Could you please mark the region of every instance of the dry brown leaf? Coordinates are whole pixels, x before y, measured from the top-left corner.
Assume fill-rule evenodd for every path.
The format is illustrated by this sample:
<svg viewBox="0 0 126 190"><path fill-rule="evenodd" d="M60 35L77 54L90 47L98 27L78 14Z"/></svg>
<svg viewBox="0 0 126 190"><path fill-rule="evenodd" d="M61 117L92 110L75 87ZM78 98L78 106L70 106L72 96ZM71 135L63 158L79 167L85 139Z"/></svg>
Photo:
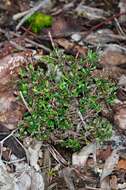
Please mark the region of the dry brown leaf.
<svg viewBox="0 0 126 190"><path fill-rule="evenodd" d="M109 156L105 162L105 163L102 173L100 181L101 180L102 181L111 174L113 170L116 166L118 162L119 158L119 153L118 155L117 150L113 150L112 154Z"/></svg>
<svg viewBox="0 0 126 190"><path fill-rule="evenodd" d="M80 24L76 21L76 18L73 19L69 14L69 17L67 17L62 14L62 15L59 16L59 15L53 18L53 24L51 28L47 29L44 30L44 33L48 33L50 31L52 36L54 37L57 36L64 36L64 37L68 35L66 34L70 34L72 31L72 33L75 32L79 32L81 28Z"/></svg>
<svg viewBox="0 0 126 190"><path fill-rule="evenodd" d="M110 185L112 190L118 190L117 177L114 175L112 175L110 181Z"/></svg>
<svg viewBox="0 0 126 190"><path fill-rule="evenodd" d="M8 42L8 41L3 43L2 48L0 50L0 59L1 59L6 56L10 54L15 52L15 50L17 45L18 49L22 47L22 49L25 49L25 39L20 37L19 38L15 38L12 40Z"/></svg>
<svg viewBox="0 0 126 190"><path fill-rule="evenodd" d="M1 124L5 125L7 128L12 130L13 129L17 126L18 122L22 119L23 114L25 110L24 106L19 102L17 100L15 96L14 97L13 89L8 88L8 90L2 91L0 91L0 120Z"/></svg>
<svg viewBox="0 0 126 190"><path fill-rule="evenodd" d="M126 101L126 76L124 75L123 75L119 78L118 85L119 87L117 91L117 95L118 99L122 101Z"/></svg>
<svg viewBox="0 0 126 190"><path fill-rule="evenodd" d="M126 104L122 104L124 105L120 105L115 108L115 112L114 119L115 123L120 129L125 130L126 128Z"/></svg>
<svg viewBox="0 0 126 190"><path fill-rule="evenodd" d="M62 38L58 39L56 39L55 42L59 45L63 47L63 48L69 52L70 52L75 55L78 54L83 55L81 56L86 56L87 51L88 51L87 47L82 46L78 45L77 45L74 43L69 41L69 40Z"/></svg>
<svg viewBox="0 0 126 190"><path fill-rule="evenodd" d="M92 72L92 76L97 77L103 78L106 79L111 79L118 80L122 75L126 74L126 70L119 67L114 66L110 67L112 66L106 66L108 67L104 67L103 69L96 69L96 70Z"/></svg>
<svg viewBox="0 0 126 190"><path fill-rule="evenodd" d="M120 51L114 50L109 49L111 48L107 48L103 53L100 60L100 64L104 66L104 67L117 66L121 65L126 64L126 54L125 54L119 50Z"/></svg>
<svg viewBox="0 0 126 190"><path fill-rule="evenodd" d="M57 35L60 34L64 34L65 36L65 33L72 32L76 31L75 32L79 30L79 24L77 27L77 23L74 23L76 22L72 19L68 17L65 18L64 16L57 16L59 17L55 17L53 23L52 28L50 30L53 37L54 34L54 37L57 33Z"/></svg>
<svg viewBox="0 0 126 190"><path fill-rule="evenodd" d="M126 170L126 159L122 159L120 160L119 161L117 167L118 170L122 169Z"/></svg>
<svg viewBox="0 0 126 190"><path fill-rule="evenodd" d="M105 150L101 149L97 150L97 158L104 161L111 155L112 149L111 145L108 145L106 149Z"/></svg>

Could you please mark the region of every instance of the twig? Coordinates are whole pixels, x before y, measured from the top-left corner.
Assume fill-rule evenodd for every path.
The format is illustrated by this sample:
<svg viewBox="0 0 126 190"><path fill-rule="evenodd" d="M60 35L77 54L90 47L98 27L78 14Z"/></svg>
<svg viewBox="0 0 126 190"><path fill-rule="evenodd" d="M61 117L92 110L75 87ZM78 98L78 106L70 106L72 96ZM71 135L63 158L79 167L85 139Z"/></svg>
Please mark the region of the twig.
<svg viewBox="0 0 126 190"><path fill-rule="evenodd" d="M54 147L50 145L48 148L49 151L57 162L60 164L65 165L63 166L68 166L68 163L60 154Z"/></svg>
<svg viewBox="0 0 126 190"><path fill-rule="evenodd" d="M95 30L101 27L105 24L107 24L115 18L118 18L123 15L126 15L126 12L122 12L124 13L118 13L114 15L113 16L108 18L104 21L92 27L87 34L88 35Z"/></svg>
<svg viewBox="0 0 126 190"><path fill-rule="evenodd" d="M53 48L55 51L55 45L50 31L49 30L48 35L50 40Z"/></svg>
<svg viewBox="0 0 126 190"><path fill-rule="evenodd" d="M31 110L28 105L21 91L19 91L20 95L21 98L26 108L29 112L30 114L31 112Z"/></svg>
<svg viewBox="0 0 126 190"><path fill-rule="evenodd" d="M14 130L5 137L5 138L0 141L0 158L1 160L3 149L3 143L9 138L14 135L14 133L19 129L16 129Z"/></svg>
<svg viewBox="0 0 126 190"><path fill-rule="evenodd" d="M57 190L57 183L54 183L50 185L47 190L50 190L54 189L55 186Z"/></svg>
<svg viewBox="0 0 126 190"><path fill-rule="evenodd" d="M24 37L24 40L29 43L35 46L43 49L48 52L51 52L51 50L45 46L36 42L34 42L34 41ZM22 37L21 35L12 31L7 32L6 30L0 28L0 33L7 34L5 33L9 33L11 36Z"/></svg>
<svg viewBox="0 0 126 190"><path fill-rule="evenodd" d="M48 4L48 0L44 0L42 1L41 1L35 6L28 11L27 11L23 14L27 15L23 17L16 27L16 30L20 30L19 29L27 19L37 11L43 7L44 7L47 2ZM15 14L14 18L17 17ZM19 18L19 15L18 16Z"/></svg>
<svg viewBox="0 0 126 190"><path fill-rule="evenodd" d="M15 21L19 19L25 15L29 13L29 10L19 13L18 13L14 15L13 16L13 20L15 20Z"/></svg>
<svg viewBox="0 0 126 190"><path fill-rule="evenodd" d="M6 140L12 136L13 136L13 134L19 129L14 129L16 130L13 130L10 134L0 141L0 144L3 144Z"/></svg>
<svg viewBox="0 0 126 190"><path fill-rule="evenodd" d="M53 48L58 58L59 58L59 56L56 48L55 45L51 32L49 30L48 35L49 37Z"/></svg>
<svg viewBox="0 0 126 190"><path fill-rule="evenodd" d="M37 47L41 48L48 52L51 52L51 50L43 45L33 41L27 38L25 38L25 41L31 43L31 44L36 46Z"/></svg>
<svg viewBox="0 0 126 190"><path fill-rule="evenodd" d="M24 146L17 138L14 134L13 136L18 143L24 150L26 154L27 161L29 164L30 161L29 154L27 150Z"/></svg>
<svg viewBox="0 0 126 190"><path fill-rule="evenodd" d="M26 160L25 156L24 158L12 160L13 161L7 161L3 160L4 163L10 164L18 162L25 161Z"/></svg>
<svg viewBox="0 0 126 190"><path fill-rule="evenodd" d="M21 50L26 50L26 48L25 48L20 45L19 45L13 41L11 40L9 41L11 45L12 44L16 49Z"/></svg>
<svg viewBox="0 0 126 190"><path fill-rule="evenodd" d="M77 112L84 126L86 125L86 122L84 120L82 115L80 111L78 110Z"/></svg>
<svg viewBox="0 0 126 190"><path fill-rule="evenodd" d="M126 36L126 35L120 25L117 18L114 18L116 25L117 26L120 33L120 35L125 36Z"/></svg>

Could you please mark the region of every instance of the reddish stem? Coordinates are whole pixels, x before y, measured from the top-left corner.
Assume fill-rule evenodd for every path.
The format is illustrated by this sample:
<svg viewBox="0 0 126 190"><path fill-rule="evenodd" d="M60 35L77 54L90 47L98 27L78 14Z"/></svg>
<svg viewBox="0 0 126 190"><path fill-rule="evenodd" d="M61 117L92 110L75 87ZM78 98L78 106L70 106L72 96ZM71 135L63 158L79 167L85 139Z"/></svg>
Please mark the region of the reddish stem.
<svg viewBox="0 0 126 190"><path fill-rule="evenodd" d="M123 15L126 15L126 12L122 12L124 13L118 13L114 15L113 16L108 18L104 21L96 25L89 30L88 34L89 34L93 31L99 28L105 24L109 23L111 21L115 18L118 18Z"/></svg>

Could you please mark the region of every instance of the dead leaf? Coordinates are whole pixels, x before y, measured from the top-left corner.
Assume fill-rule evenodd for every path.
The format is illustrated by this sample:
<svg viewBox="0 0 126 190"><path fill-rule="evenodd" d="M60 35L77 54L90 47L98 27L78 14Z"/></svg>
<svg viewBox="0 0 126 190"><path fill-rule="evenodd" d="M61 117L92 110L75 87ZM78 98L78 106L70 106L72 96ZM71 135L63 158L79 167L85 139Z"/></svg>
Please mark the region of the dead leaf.
<svg viewBox="0 0 126 190"><path fill-rule="evenodd" d="M2 156L4 160L9 161L9 160L11 153L14 153L17 157L21 158L25 156L24 149L22 152L22 146L20 150L20 144L18 147L18 144L16 140L12 137L8 138L5 142L4 141L3 148L1 146L0 151L2 152ZM1 124L0 125L0 141L7 137L10 133L10 130L5 126Z"/></svg>
<svg viewBox="0 0 126 190"><path fill-rule="evenodd" d="M34 167L35 170L38 171L40 170L40 168L38 164L39 156L40 149L42 145L42 142L40 141L33 141L31 145L31 146L28 147L29 158L30 164L33 168Z"/></svg>
<svg viewBox="0 0 126 190"><path fill-rule="evenodd" d="M119 78L118 85L119 87L117 91L117 95L118 99L122 101L126 101L126 76L124 75L123 75Z"/></svg>
<svg viewBox="0 0 126 190"><path fill-rule="evenodd" d="M20 0L16 1L17 5L19 8L19 9L21 12L26 11L29 9L30 9L30 0Z"/></svg>
<svg viewBox="0 0 126 190"><path fill-rule="evenodd" d="M116 96L117 94L118 99L122 101L126 101L126 90L125 90L121 88L120 87L117 91Z"/></svg>
<svg viewBox="0 0 126 190"><path fill-rule="evenodd" d="M113 150L112 154L109 156L105 162L105 164L102 172L101 179L100 178L101 182L103 180L111 174L113 170L116 166L118 162L119 158L119 153L118 155L117 150Z"/></svg>
<svg viewBox="0 0 126 190"><path fill-rule="evenodd" d="M122 75L119 80L118 85L118 86L123 88L124 90L126 87L126 76L124 75Z"/></svg>
<svg viewBox="0 0 126 190"><path fill-rule="evenodd" d="M101 182L101 186L100 190L111 190L110 184L110 180L108 175L107 177L102 180Z"/></svg>
<svg viewBox="0 0 126 190"><path fill-rule="evenodd" d="M31 51L25 51L27 52L22 52L13 54L6 56L1 59L0 60L0 83L3 84L4 84L10 81L11 78L15 76L15 74L18 74L19 67L21 67L21 66L29 64L33 62L33 52Z"/></svg>
<svg viewBox="0 0 126 190"><path fill-rule="evenodd" d="M59 172L59 174L62 178L63 176L69 190L75 190L74 184L73 181L74 173L72 168L68 167L65 168Z"/></svg>
<svg viewBox="0 0 126 190"><path fill-rule="evenodd" d="M71 32L76 32L80 30L80 27L78 23L73 19L69 17L65 17L61 15L59 16L54 18L52 27L48 30L51 32L52 36L54 36L62 34L66 35L64 34Z"/></svg>
<svg viewBox="0 0 126 190"><path fill-rule="evenodd" d="M18 101L17 100L14 94L14 89L10 87L9 89L8 87L8 91L4 86L4 89L1 88L0 95L0 120L1 124L5 125L7 128L12 130L12 129L16 128L16 127L18 123L22 118L23 114L25 110L24 106Z"/></svg>
<svg viewBox="0 0 126 190"><path fill-rule="evenodd" d="M116 190L118 190L117 177L114 175L112 175L110 181L110 183L111 189Z"/></svg>
<svg viewBox="0 0 126 190"><path fill-rule="evenodd" d="M16 46L21 48L22 46L22 49L25 49L25 39L21 37L16 37L18 38L15 38L12 40L8 42L8 40L6 43L6 40L3 44L1 49L0 50L0 59L1 59L6 56L10 54L15 52ZM14 45L15 43L15 47Z"/></svg>
<svg viewBox="0 0 126 190"><path fill-rule="evenodd" d="M96 144L94 143L95 144L90 144L81 149L82 150L78 153L74 153L72 156L72 164L76 166L84 167L84 165L85 165L88 158L90 154L93 154L94 157L96 157Z"/></svg>
<svg viewBox="0 0 126 190"><path fill-rule="evenodd" d="M79 54L83 56L86 56L87 51L87 47L81 46L82 45L77 45L74 43L69 41L69 40L62 38L58 39L53 40L57 43L57 44L61 46L68 52L70 52L74 55Z"/></svg>
<svg viewBox="0 0 126 190"><path fill-rule="evenodd" d="M25 150L23 148L19 142L12 136L11 137L7 139L4 143L4 147L6 147L10 150L11 154L17 155L15 156L18 158L25 158L26 156ZM7 135L3 134L3 136L1 133L0 137L0 141L4 139L4 137L5 139Z"/></svg>
<svg viewBox="0 0 126 190"><path fill-rule="evenodd" d="M101 149L97 150L97 159L99 159L103 161L104 161L111 155L112 149L111 145L108 145L106 149L105 150Z"/></svg>
<svg viewBox="0 0 126 190"><path fill-rule="evenodd" d="M42 174L43 173L35 172L33 170L31 177L31 190L44 190L45 189L44 186L45 188L44 180Z"/></svg>
<svg viewBox="0 0 126 190"><path fill-rule="evenodd" d="M13 177L7 172L6 167L3 163L1 159L0 162L0 185L1 183L0 188L2 190L13 190L11 189L16 190L15 186L15 182Z"/></svg>
<svg viewBox="0 0 126 190"><path fill-rule="evenodd" d="M94 20L105 19L105 16L108 16L108 13L101 9L91 7L83 5L84 4L80 3L75 10L79 16L84 16L82 17L86 18L90 20Z"/></svg>
<svg viewBox="0 0 126 190"><path fill-rule="evenodd" d="M125 190L126 188L126 183L122 183L124 184L118 184L118 189Z"/></svg>
<svg viewBox="0 0 126 190"><path fill-rule="evenodd" d="M83 40L90 44L106 44L106 43L115 41L114 35L112 38L113 33L112 30L108 29L101 29L103 30L98 30L95 32L90 33L92 34L87 35L85 39Z"/></svg>
<svg viewBox="0 0 126 190"><path fill-rule="evenodd" d="M122 13L126 13L126 0L120 0L119 2L120 14ZM126 14L122 14L124 15L120 15L119 19L120 23L126 23Z"/></svg>
<svg viewBox="0 0 126 190"><path fill-rule="evenodd" d="M124 148L119 150L120 158L121 159L126 160L126 149ZM125 138L125 137L124 136L124 138Z"/></svg>
<svg viewBox="0 0 126 190"><path fill-rule="evenodd" d="M110 67L112 66L105 66L107 67L103 67L103 69L96 69L96 70L92 72L92 76L97 77L103 78L106 79L113 79L117 81L118 79L119 81L119 79L122 75L126 74L126 70L119 67L114 66Z"/></svg>
<svg viewBox="0 0 126 190"><path fill-rule="evenodd" d="M124 105L120 105L116 107L114 111L115 111L114 119L115 123L120 129L125 130L126 128L126 104L122 104Z"/></svg>
<svg viewBox="0 0 126 190"><path fill-rule="evenodd" d="M126 170L126 159L122 159L120 160L119 161L117 167L118 170L122 169Z"/></svg>
<svg viewBox="0 0 126 190"><path fill-rule="evenodd" d="M16 162L14 163L15 167L15 171L18 172L18 179L16 175L15 177L15 173L12 173L13 178L14 176L14 180L16 183L16 188L18 188L13 190L30 190L28 189L35 190L42 190L46 189L44 188L45 186L43 176L41 171L41 173L34 170L32 166L31 168L27 163L23 162Z"/></svg>
<svg viewBox="0 0 126 190"><path fill-rule="evenodd" d="M0 149L1 152L2 150L2 156L4 160L9 161L10 160L11 150L9 148L5 147L3 147L1 151Z"/></svg>
<svg viewBox="0 0 126 190"><path fill-rule="evenodd" d="M101 56L100 60L100 64L105 67L115 66L119 66L125 64L126 64L126 55L122 50L122 53L119 49L117 52L117 49L115 50L109 48L111 47L107 48L106 48Z"/></svg>

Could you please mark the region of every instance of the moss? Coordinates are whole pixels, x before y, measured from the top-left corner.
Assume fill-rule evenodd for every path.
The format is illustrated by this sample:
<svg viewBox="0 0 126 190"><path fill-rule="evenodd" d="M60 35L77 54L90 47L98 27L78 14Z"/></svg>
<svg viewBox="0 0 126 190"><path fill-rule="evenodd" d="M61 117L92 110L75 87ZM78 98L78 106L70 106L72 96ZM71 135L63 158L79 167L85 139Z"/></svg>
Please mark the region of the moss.
<svg viewBox="0 0 126 190"><path fill-rule="evenodd" d="M27 19L26 24L30 26L32 31L36 33L38 33L44 28L50 27L52 24L52 17L43 13L39 12L37 12L35 13Z"/></svg>
<svg viewBox="0 0 126 190"><path fill-rule="evenodd" d="M58 136L58 140L62 140L62 145L74 149L74 150L78 148L83 144L87 142L87 132L94 139L99 141L103 141L111 137L112 131L112 126L110 122L100 116L100 112L104 109L104 105L112 105L115 98L116 88L115 84L110 81L103 79L96 78L92 77L92 71L95 70L98 57L94 52L88 52L87 58L81 58L75 59L73 56L67 55L58 50L59 51L54 51L49 55L42 56L41 62L47 65L48 69L46 73L42 68L38 67L36 69L31 65L26 68L23 68L20 73L20 79L18 83L19 89L22 93L25 99L32 111L31 113L27 112L24 115L23 121L20 124L20 135L31 135L39 139L44 140L49 140L52 134ZM68 137L58 135L58 133L63 134L69 130L76 132L78 126L80 126L79 137L80 138L76 139L68 135Z"/></svg>

